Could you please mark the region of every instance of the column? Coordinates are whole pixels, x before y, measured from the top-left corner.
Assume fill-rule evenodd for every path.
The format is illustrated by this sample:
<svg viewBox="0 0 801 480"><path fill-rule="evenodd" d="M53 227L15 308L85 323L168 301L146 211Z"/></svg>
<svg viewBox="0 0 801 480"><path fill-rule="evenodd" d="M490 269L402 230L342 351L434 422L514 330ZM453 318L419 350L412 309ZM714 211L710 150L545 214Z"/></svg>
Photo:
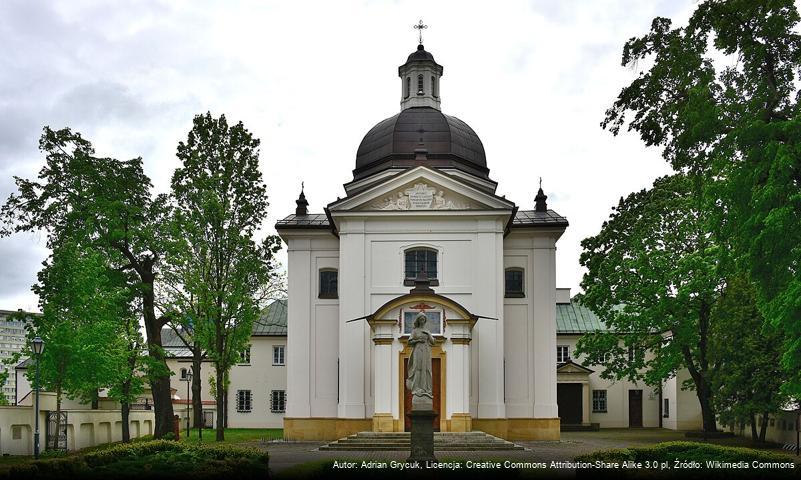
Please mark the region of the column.
<svg viewBox="0 0 801 480"><path fill-rule="evenodd" d="M366 321L347 322L349 320L361 317L370 312L365 312L365 240L363 220L342 218L340 225L340 254L339 307L340 311L339 348L339 391L338 418L364 419L366 414L365 403L365 362L367 361L365 349L369 327Z"/></svg>
<svg viewBox="0 0 801 480"><path fill-rule="evenodd" d="M310 345L313 340L311 336L311 277L311 241L308 237L288 240L288 291L293 292L288 300L286 364L287 372L287 397L292 400L286 404L285 418L310 418L310 380L312 376L310 370Z"/></svg>
<svg viewBox="0 0 801 480"><path fill-rule="evenodd" d="M393 340L392 329L397 326L397 321L381 320L374 320L370 322L373 333L372 340L375 345L374 352L375 369L374 374L374 399L373 432L394 432L394 423L392 411L392 381L396 378L392 373L392 362Z"/></svg>
<svg viewBox="0 0 801 480"><path fill-rule="evenodd" d="M498 222L494 220L479 220L474 252L475 256L474 289L472 293L473 298L471 308L475 314L496 318L499 320L480 319L474 330L478 343L478 418L488 419L505 418L504 389L504 348L503 325L503 232Z"/></svg>
<svg viewBox="0 0 801 480"><path fill-rule="evenodd" d="M447 394L446 403L447 417L450 421L450 431L457 432L467 432L472 431L472 419L470 413L469 397L470 393L470 356L471 330L474 324L473 320L461 319L449 319L446 326L449 331L450 343L448 347L447 378Z"/></svg>
<svg viewBox="0 0 801 480"><path fill-rule="evenodd" d="M555 274L555 240L549 235L533 237L533 265L534 283L532 287L534 321L532 350L534 354L533 374L535 386L533 414L535 418L557 418L558 414L556 386L557 382L556 365Z"/></svg>

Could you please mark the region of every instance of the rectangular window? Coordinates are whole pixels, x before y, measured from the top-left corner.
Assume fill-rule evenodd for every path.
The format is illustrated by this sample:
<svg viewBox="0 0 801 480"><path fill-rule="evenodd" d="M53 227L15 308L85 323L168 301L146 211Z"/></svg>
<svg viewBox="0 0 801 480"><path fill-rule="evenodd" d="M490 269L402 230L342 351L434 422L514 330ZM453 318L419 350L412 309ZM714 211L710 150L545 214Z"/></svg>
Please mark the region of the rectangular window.
<svg viewBox="0 0 801 480"><path fill-rule="evenodd" d="M557 364L565 363L570 360L569 346L565 345L557 345Z"/></svg>
<svg viewBox="0 0 801 480"><path fill-rule="evenodd" d="M273 365L277 365L281 366L285 365L285 345L274 345L273 348Z"/></svg>
<svg viewBox="0 0 801 480"><path fill-rule="evenodd" d="M319 293L318 298L324 298L333 299L338 298L338 272L335 270L320 270L319 275Z"/></svg>
<svg viewBox="0 0 801 480"><path fill-rule="evenodd" d="M505 298L517 298L524 297L523 276L523 269L507 269L505 272Z"/></svg>
<svg viewBox="0 0 801 480"><path fill-rule="evenodd" d="M669 399L665 398L667 399L663 399L663 417L665 418L669 418L669 412L670 410L669 405L670 407Z"/></svg>
<svg viewBox="0 0 801 480"><path fill-rule="evenodd" d="M426 327L432 335L442 335L442 329L441 312L425 312L427 319ZM414 320L419 312L411 311L404 312L403 331L403 335L410 335L414 325Z"/></svg>
<svg viewBox="0 0 801 480"><path fill-rule="evenodd" d="M187 369L185 368L181 368L180 371L180 380L185 381L187 380Z"/></svg>
<svg viewBox="0 0 801 480"><path fill-rule="evenodd" d="M592 404L593 412L598 413L607 413L607 390L593 390L592 400Z"/></svg>
<svg viewBox="0 0 801 480"><path fill-rule="evenodd" d="M251 359L250 352L251 346L247 345L245 349L241 351L240 352L240 359L239 364L249 365L251 363Z"/></svg>
<svg viewBox="0 0 801 480"><path fill-rule="evenodd" d="M250 390L238 390L236 400L237 400L236 404L237 412L241 412L245 413L247 412L251 412L252 404L252 395Z"/></svg>
<svg viewBox="0 0 801 480"><path fill-rule="evenodd" d="M412 282L417 277L420 272L425 271L427 278L432 281L432 285L434 285L433 280L437 279L437 251L429 249L419 248L405 251L405 277L408 282Z"/></svg>
<svg viewBox="0 0 801 480"><path fill-rule="evenodd" d="M286 398L286 394L284 390L272 390L270 397L270 409L272 413L285 413Z"/></svg>

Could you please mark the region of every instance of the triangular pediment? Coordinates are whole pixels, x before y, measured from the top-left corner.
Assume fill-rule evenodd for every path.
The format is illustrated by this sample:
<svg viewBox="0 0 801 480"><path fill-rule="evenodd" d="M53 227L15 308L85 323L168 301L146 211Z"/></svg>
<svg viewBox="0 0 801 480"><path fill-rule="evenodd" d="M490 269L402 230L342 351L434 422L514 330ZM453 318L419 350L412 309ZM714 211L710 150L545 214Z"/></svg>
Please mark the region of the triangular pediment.
<svg viewBox="0 0 801 480"><path fill-rule="evenodd" d="M354 196L339 200L329 205L330 212L345 211L365 211L384 212L417 211L466 210L483 210L514 209L515 203L480 190L455 177L421 166L392 177Z"/></svg>
<svg viewBox="0 0 801 480"><path fill-rule="evenodd" d="M571 360L557 366L557 373L567 374L571 373L576 374L589 374L594 372L590 369L575 363Z"/></svg>

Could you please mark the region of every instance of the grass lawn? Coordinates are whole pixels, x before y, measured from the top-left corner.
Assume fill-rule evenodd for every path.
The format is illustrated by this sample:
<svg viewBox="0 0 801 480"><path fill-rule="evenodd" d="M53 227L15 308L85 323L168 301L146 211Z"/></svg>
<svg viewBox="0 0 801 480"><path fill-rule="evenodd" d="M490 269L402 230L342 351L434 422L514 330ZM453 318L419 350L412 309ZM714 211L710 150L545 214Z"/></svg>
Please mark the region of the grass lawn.
<svg viewBox="0 0 801 480"><path fill-rule="evenodd" d="M225 439L223 443L238 444L274 440L283 438L283 429L257 429L235 428L225 429ZM213 429L204 429L202 433L202 443L216 443L216 431ZM186 430L181 430L181 442L199 443L198 429L193 429L188 440L186 437Z"/></svg>

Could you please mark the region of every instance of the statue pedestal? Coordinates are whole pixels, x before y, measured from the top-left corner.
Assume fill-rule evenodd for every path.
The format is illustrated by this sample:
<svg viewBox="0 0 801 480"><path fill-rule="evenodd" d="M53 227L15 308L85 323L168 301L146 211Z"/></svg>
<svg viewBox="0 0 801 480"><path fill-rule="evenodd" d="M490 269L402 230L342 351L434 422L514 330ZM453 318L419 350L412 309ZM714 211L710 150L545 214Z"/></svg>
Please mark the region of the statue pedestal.
<svg viewBox="0 0 801 480"><path fill-rule="evenodd" d="M437 414L432 410L412 410L409 414L411 421L411 452L408 461L418 461L422 463L426 461L436 461L434 454L434 441L433 420Z"/></svg>

